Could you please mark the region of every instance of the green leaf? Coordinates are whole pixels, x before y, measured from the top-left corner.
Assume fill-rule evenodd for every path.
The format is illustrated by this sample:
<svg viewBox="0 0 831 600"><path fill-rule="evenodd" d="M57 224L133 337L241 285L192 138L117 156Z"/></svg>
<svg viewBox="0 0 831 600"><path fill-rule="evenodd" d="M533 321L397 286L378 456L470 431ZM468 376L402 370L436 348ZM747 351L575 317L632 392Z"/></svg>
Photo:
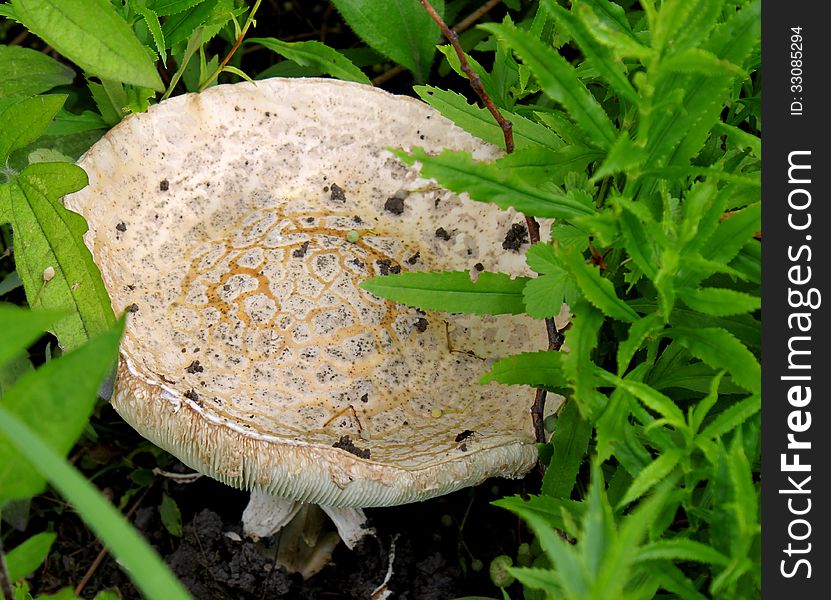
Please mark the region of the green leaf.
<svg viewBox="0 0 831 600"><path fill-rule="evenodd" d="M63 316L61 312L34 311L25 309L6 303L0 303L0 366L24 351L33 343L51 326Z"/></svg>
<svg viewBox="0 0 831 600"><path fill-rule="evenodd" d="M616 131L608 116L595 98L578 77L574 68L558 53L535 38L529 33L510 25L499 25L491 23L479 26L505 41L533 72L545 94L555 101L563 104L575 122L589 138L593 144L602 149L610 149L617 136Z"/></svg>
<svg viewBox="0 0 831 600"><path fill-rule="evenodd" d="M760 393L761 381L761 369L759 363L750 351L734 336L724 329L707 327L701 328L671 327L664 333L688 349L691 354L695 356L714 369L727 369L736 384L752 392Z"/></svg>
<svg viewBox="0 0 831 600"><path fill-rule="evenodd" d="M617 373L620 377L624 374L636 352L640 349L646 340L652 338L664 328L663 317L657 313L651 313L633 322L630 327L627 339L619 344L617 355Z"/></svg>
<svg viewBox="0 0 831 600"><path fill-rule="evenodd" d="M406 163L411 165L416 161L422 163L422 176L436 179L444 187L458 193L467 192L473 200L491 202L504 209L512 207L528 216L566 218L578 215L588 215L594 213L594 207L574 196L550 190L544 187L530 185L511 173L507 173L492 164L474 161L469 153L446 150L435 156L428 155L422 148L414 148L409 154L402 151L395 151L396 155Z"/></svg>
<svg viewBox="0 0 831 600"><path fill-rule="evenodd" d="M410 70L415 74L418 81L426 81L440 34L439 28L419 3L413 0L332 0L346 22L360 38L377 51ZM444 14L444 0L429 0L431 4L440 16Z"/></svg>
<svg viewBox="0 0 831 600"><path fill-rule="evenodd" d="M574 402L568 402L558 416L551 441L553 448L553 455L549 466L544 475L541 489L541 493L554 497L568 499L576 481L579 469L587 450L593 427L586 420L582 418Z"/></svg>
<svg viewBox="0 0 831 600"><path fill-rule="evenodd" d="M157 13L138 3L134 3L130 5L136 12L142 16L153 38L157 53L161 59L166 68L167 48Z"/></svg>
<svg viewBox="0 0 831 600"><path fill-rule="evenodd" d="M678 290L678 294L686 305L699 312L715 316L726 316L756 311L761 307L761 299L746 293L729 289L706 287L708 288L684 289Z"/></svg>
<svg viewBox="0 0 831 600"><path fill-rule="evenodd" d="M652 28L652 43L655 48L667 48L666 52L674 56L701 45L715 25L722 12L724 0L668 0L662 4L656 20Z"/></svg>
<svg viewBox="0 0 831 600"><path fill-rule="evenodd" d="M656 53L653 49L643 44L629 24L625 12L621 7L606 0L583 0L576 7L576 11L585 27L599 43L610 48L617 57L624 58L634 58L648 63Z"/></svg>
<svg viewBox="0 0 831 600"><path fill-rule="evenodd" d="M103 379L113 368L124 323L106 332L79 348L45 364L37 370L24 375L5 393L0 404L3 410L27 427L35 427L47 442L51 450L64 456L76 441L85 426L97 399L97 391ZM33 456L27 451L21 452L12 444L0 438L0 506L5 501L34 495L42 490L44 483L40 473L28 462ZM14 439L5 432L9 441Z"/></svg>
<svg viewBox="0 0 831 600"><path fill-rule="evenodd" d="M183 11L191 8L198 4L204 2L204 0L151 0L151 5L149 6L157 16L166 16L179 13Z"/></svg>
<svg viewBox="0 0 831 600"><path fill-rule="evenodd" d="M179 12L167 18L162 27L162 30L166 44L170 48L181 42L188 40L198 27L205 25L212 15L220 0L204 0L204 1L184 11ZM206 43L210 40L204 35L201 42Z"/></svg>
<svg viewBox="0 0 831 600"><path fill-rule="evenodd" d="M551 592L559 588L559 578L556 572L546 569L531 567L508 567L508 572L521 582L525 587L535 589L544 590ZM464 597L457 600L466 600ZM526 597L529 597L526 591ZM466 599L470 600L476 599Z"/></svg>
<svg viewBox="0 0 831 600"><path fill-rule="evenodd" d="M714 439L731 431L743 423L752 416L761 410L761 398L758 394L754 394L732 405L722 412L717 415L699 434L703 439Z"/></svg>
<svg viewBox="0 0 831 600"><path fill-rule="evenodd" d="M623 379L603 370L597 372L607 381L624 389L635 397L646 406L661 415L669 423L678 429L686 427L686 420L682 412L671 398L661 393L649 385L632 379Z"/></svg>
<svg viewBox="0 0 831 600"><path fill-rule="evenodd" d="M463 312L469 314L519 314L525 311L522 297L522 290L528 279L523 277L512 279L506 274L484 272L479 274L476 283L472 282L469 273L465 271L431 272L412 272L375 277L360 283L363 289L381 297L426 310L434 310L446 312Z"/></svg>
<svg viewBox="0 0 831 600"><path fill-rule="evenodd" d="M592 353L597 344L598 333L604 321L604 315L586 303L582 302L572 307L574 314L571 327L565 334L565 342L571 351L563 354L562 365L573 390L572 398L577 402L583 416L589 420L594 420L605 407L605 398L596 389L598 382L597 374L599 370L592 359Z"/></svg>
<svg viewBox="0 0 831 600"><path fill-rule="evenodd" d="M719 552L712 547L690 539L678 537L671 539L659 540L640 547L637 552L637 561L654 560L667 560L694 561L723 566L729 562L729 558Z"/></svg>
<svg viewBox="0 0 831 600"><path fill-rule="evenodd" d="M13 0L13 6L23 24L31 31L43 39L54 48L89 73L105 78L162 91L164 87L150 56L124 20L108 0Z"/></svg>
<svg viewBox="0 0 831 600"><path fill-rule="evenodd" d="M608 316L614 319L627 322L633 322L639 319L638 314L617 296L613 283L601 275L599 268L586 263L581 254L572 251L560 250L557 254L563 265L574 279L585 299Z"/></svg>
<svg viewBox="0 0 831 600"><path fill-rule="evenodd" d="M559 272L554 272L529 280L522 292L527 314L533 318L540 319L556 316L560 312L563 303L571 305L581 298L580 291L574 281L565 270L559 268Z"/></svg>
<svg viewBox="0 0 831 600"><path fill-rule="evenodd" d="M680 448L673 448L662 454L639 473L635 477L632 483L624 496L616 507L621 508L641 497L671 473L676 467L684 454Z"/></svg>
<svg viewBox="0 0 831 600"><path fill-rule="evenodd" d="M24 451L40 474L48 475L49 480L75 507L95 533L113 553L137 587L151 600L188 600L190 596L179 581L172 575L167 567L133 527L101 495L91 483L34 433L33 428L0 403L0 434L3 446L10 442L19 453ZM75 374L85 373L85 368L79 365ZM68 389L72 388L73 382L67 382Z"/></svg>
<svg viewBox="0 0 831 600"><path fill-rule="evenodd" d="M168 494L163 493L161 502L158 508L161 520L163 525L172 536L181 537L183 533L181 514L178 505Z"/></svg>
<svg viewBox="0 0 831 600"><path fill-rule="evenodd" d="M27 97L41 93L57 86L71 84L75 76L75 72L69 67L53 59L46 54L28 48L2 45L0 49L0 99L17 96Z"/></svg>
<svg viewBox="0 0 831 600"><path fill-rule="evenodd" d="M52 119L67 99L67 95L46 95L12 100L0 107L0 165L5 165L9 156L14 150L25 147L39 138L47 128Z"/></svg>
<svg viewBox="0 0 831 600"><path fill-rule="evenodd" d="M51 532L42 532L31 537L7 553L5 557L9 580L13 583L35 572L45 560L53 543L58 535Z"/></svg>
<svg viewBox="0 0 831 600"><path fill-rule="evenodd" d="M273 38L251 38L245 43L257 43L293 61L302 66L310 66L318 68L321 72L343 80L370 84L369 78L347 58L337 51L318 41L309 41L289 43Z"/></svg>
<svg viewBox="0 0 831 600"><path fill-rule="evenodd" d="M715 133L726 136L727 140L740 149L750 149L752 156L760 159L762 150L760 137L746 132L734 126L724 123L717 123L713 129Z"/></svg>
<svg viewBox="0 0 831 600"><path fill-rule="evenodd" d="M87 182L86 174L77 166L64 163L40 163L28 166L10 186L10 208L9 215L15 237L15 254L18 272L23 282L31 306L55 310L70 310L71 314L54 325L54 331L64 348L69 349L76 347L86 340L110 328L115 320L107 293L99 272L82 238L88 227L81 216L66 210L58 199L65 194L82 188ZM48 272L54 275L50 278L46 276Z"/></svg>
<svg viewBox="0 0 831 600"><path fill-rule="evenodd" d="M431 86L414 86L414 90L420 98L456 124L470 133L496 146L504 146L504 136L502 130L487 109L469 104L464 96L455 92ZM507 111L502 111L504 117L512 122L515 146L517 150L530 147L543 147L555 150L563 146L563 140L550 129L523 116Z"/></svg>
<svg viewBox="0 0 831 600"><path fill-rule="evenodd" d="M564 499L555 498L548 496L532 496L524 500L518 496L500 498L491 504L509 510L523 518L534 516L549 523L552 528L566 529L564 515L573 520L581 517L585 511L585 503ZM570 532L574 534L578 532Z"/></svg>
<svg viewBox="0 0 831 600"><path fill-rule="evenodd" d="M720 223L714 233L709 239L703 254L709 260L726 263L733 259L747 242L751 241L755 232L761 230L761 203L757 202L741 210L734 212Z"/></svg>
<svg viewBox="0 0 831 600"><path fill-rule="evenodd" d="M486 384L494 381L504 384L517 384L554 389L566 389L567 381L562 369L562 354L557 351L539 351L523 353L506 357L495 362L489 371L481 377L480 384Z"/></svg>
<svg viewBox="0 0 831 600"><path fill-rule="evenodd" d="M566 10L551 0L545 0L543 4L554 16L559 25L568 32L583 52L592 68L609 84L620 97L633 104L637 104L639 100L637 93L627 78L626 70L622 62L616 60L612 51L606 46L598 42L593 36L583 20L579 19L574 13Z"/></svg>

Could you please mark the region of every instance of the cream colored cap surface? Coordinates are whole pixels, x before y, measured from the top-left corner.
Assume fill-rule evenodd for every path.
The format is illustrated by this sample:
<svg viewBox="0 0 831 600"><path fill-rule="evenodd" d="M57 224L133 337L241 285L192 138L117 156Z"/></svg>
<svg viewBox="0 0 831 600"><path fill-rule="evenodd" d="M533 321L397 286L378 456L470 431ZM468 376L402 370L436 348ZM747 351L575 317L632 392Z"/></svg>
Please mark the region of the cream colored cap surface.
<svg viewBox="0 0 831 600"><path fill-rule="evenodd" d="M421 312L376 297L357 286L368 277L412 270L498 271L526 275L522 253L502 247L513 225L524 223L520 214L451 194L402 164L385 147L467 150L482 160L495 157L499 151L468 135L425 104L362 85L322 79L274 79L213 88L168 100L123 120L78 162L89 174L90 186L64 199L68 207L84 215L91 227L85 239L102 273L116 312L131 311L123 343L113 405L138 431L197 470L234 486L260 489L286 498L334 506L385 506L426 499L496 476L519 477L533 465L536 455L528 409L533 395L528 388L477 384L495 358L545 346L544 326L524 317L470 317Z"/></svg>

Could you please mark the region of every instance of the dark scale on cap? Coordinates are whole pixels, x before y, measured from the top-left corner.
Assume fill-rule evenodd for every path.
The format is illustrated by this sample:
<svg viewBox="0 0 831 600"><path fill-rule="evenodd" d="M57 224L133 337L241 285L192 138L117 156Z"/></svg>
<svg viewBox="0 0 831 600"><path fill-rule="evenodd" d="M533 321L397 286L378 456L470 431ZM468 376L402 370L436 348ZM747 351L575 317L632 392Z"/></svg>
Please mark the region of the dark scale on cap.
<svg viewBox="0 0 831 600"><path fill-rule="evenodd" d="M408 264L413 265L420 259L420 252L417 251L417 252L405 260Z"/></svg>
<svg viewBox="0 0 831 600"><path fill-rule="evenodd" d="M426 331L429 323L426 318L420 317L416 321L414 326L416 330L422 333Z"/></svg>
<svg viewBox="0 0 831 600"><path fill-rule="evenodd" d="M402 271L400 265L393 265L389 259L380 259L376 261L380 275L398 274Z"/></svg>
<svg viewBox="0 0 831 600"><path fill-rule="evenodd" d="M340 437L339 441L333 444L333 447L342 449L362 459L370 459L370 449L360 449L354 444L348 435Z"/></svg>
<svg viewBox="0 0 831 600"><path fill-rule="evenodd" d="M126 311L131 313L135 313L139 311L139 306L135 303L133 303L126 307Z"/></svg>
<svg viewBox="0 0 831 600"><path fill-rule="evenodd" d="M291 253L294 258L303 258L306 254L308 250L309 246L309 242L307 241L302 244L300 248L296 249Z"/></svg>
<svg viewBox="0 0 831 600"><path fill-rule="evenodd" d="M387 199L384 206L384 209L392 214L399 215L403 213L405 208L404 199L394 196Z"/></svg>
<svg viewBox="0 0 831 600"><path fill-rule="evenodd" d="M164 179L160 181L159 186L159 190L162 191L168 191L169 189L169 181L166 179Z"/></svg>
<svg viewBox="0 0 831 600"><path fill-rule="evenodd" d="M120 232L126 232L127 228L126 224L124 222L120 222L116 225L116 229Z"/></svg>
<svg viewBox="0 0 831 600"><path fill-rule="evenodd" d="M368 401L368 393L364 393L360 398L361 402L367 403Z"/></svg>
<svg viewBox="0 0 831 600"><path fill-rule="evenodd" d="M448 241L451 239L451 234L446 231L443 227L439 227L435 232L435 237L443 240Z"/></svg>
<svg viewBox="0 0 831 600"><path fill-rule="evenodd" d="M478 272L482 272L484 270L484 266L481 262L475 264L474 267Z"/></svg>
<svg viewBox="0 0 831 600"><path fill-rule="evenodd" d="M330 197L332 201L341 202L346 202L346 197L343 189L335 183L332 183L330 191Z"/></svg>
<svg viewBox="0 0 831 600"><path fill-rule="evenodd" d="M518 251L522 245L529 242L528 233L526 226L522 224L514 223L508 232L502 244L502 248L506 250Z"/></svg>
<svg viewBox="0 0 831 600"><path fill-rule="evenodd" d="M185 394L185 397L195 402L199 402L199 396L197 392L193 389L189 389Z"/></svg>
<svg viewBox="0 0 831 600"><path fill-rule="evenodd" d="M204 371L204 367L200 365L200 361L195 360L184 370L191 374L200 373Z"/></svg>

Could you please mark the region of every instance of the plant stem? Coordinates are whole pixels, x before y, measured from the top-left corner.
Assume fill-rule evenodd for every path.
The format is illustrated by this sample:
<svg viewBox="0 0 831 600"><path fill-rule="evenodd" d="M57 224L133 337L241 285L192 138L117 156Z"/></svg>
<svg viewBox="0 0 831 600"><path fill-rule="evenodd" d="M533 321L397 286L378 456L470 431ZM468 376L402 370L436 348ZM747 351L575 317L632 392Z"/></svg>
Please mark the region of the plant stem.
<svg viewBox="0 0 831 600"><path fill-rule="evenodd" d="M480 77L472 69L460 44L457 32L450 29L427 0L419 0L421 5L439 27L445 37L453 47L459 59L461 69L469 79L470 85L497 122L502 130L507 154L513 153L514 147L512 123L503 116L483 87ZM530 410L536 441L540 443L545 443L545 435L543 417L546 395L546 391L540 388L536 390L534 402ZM564 340L562 335L558 332L553 317L545 318L548 341L548 350L559 350ZM530 216L525 216L529 237L529 243L534 244L540 241L539 225L535 218ZM497 4L497 2L488 2L488 8L482 14ZM479 18L481 14L474 17Z"/></svg>
<svg viewBox="0 0 831 600"><path fill-rule="evenodd" d="M211 76L201 83L198 91L202 91L216 79L223 70L240 46L249 28L252 24L256 13L261 3L261 0L256 1L250 12L242 29L234 44L228 53Z"/></svg>
<svg viewBox="0 0 831 600"><path fill-rule="evenodd" d="M14 595L11 587L11 583L5 561L2 543L2 538L0 538L0 588L2 592L4 600L14 600Z"/></svg>

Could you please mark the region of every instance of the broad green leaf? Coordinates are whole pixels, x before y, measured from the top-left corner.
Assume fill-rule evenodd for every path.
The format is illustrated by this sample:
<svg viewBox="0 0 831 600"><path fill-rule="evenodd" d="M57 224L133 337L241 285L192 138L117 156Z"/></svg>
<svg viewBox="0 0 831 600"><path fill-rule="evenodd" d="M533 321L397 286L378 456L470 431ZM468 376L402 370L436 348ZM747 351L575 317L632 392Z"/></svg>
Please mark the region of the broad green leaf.
<svg viewBox="0 0 831 600"><path fill-rule="evenodd" d="M754 233L761 229L761 203L757 202L741 210L735 212L721 222L707 243L704 253L705 258L712 260L726 263L733 259L745 244L753 238Z"/></svg>
<svg viewBox="0 0 831 600"><path fill-rule="evenodd" d="M617 375L622 376L628 368L631 361L635 354L643 345L646 340L654 336L664 328L664 324L662 316L657 313L651 313L633 322L630 326L627 339L621 342L618 347L617 358Z"/></svg>
<svg viewBox="0 0 831 600"><path fill-rule="evenodd" d="M553 448L553 453L550 464L543 478L541 493L549 496L568 499L576 481L579 469L587 450L592 431L591 423L582 418L574 402L568 402L559 414L553 434L550 442Z"/></svg>
<svg viewBox="0 0 831 600"><path fill-rule="evenodd" d="M686 420L682 412L671 398L661 393L649 385L632 379L623 379L605 371L599 371L600 376L609 382L626 390L646 406L659 414L676 428L686 428Z"/></svg>
<svg viewBox="0 0 831 600"><path fill-rule="evenodd" d="M320 69L322 73L328 74L342 80L370 84L369 78L347 58L336 50L316 41L309 41L289 43L273 38L252 38L247 40L247 43L257 43L303 66L312 66Z"/></svg>
<svg viewBox="0 0 831 600"><path fill-rule="evenodd" d="M530 184L539 184L552 183L561 186L570 174L584 172L589 164L603 158L603 152L582 146L567 145L555 150L544 148L531 148L521 149L498 159L493 163L499 168L511 173L514 177L519 178Z"/></svg>
<svg viewBox="0 0 831 600"><path fill-rule="evenodd" d="M17 452L25 453L39 473L48 476L50 482L75 508L84 518L89 526L117 558L137 587L151 600L188 600L190 596L179 581L171 574L168 568L142 537L84 476L62 459L61 455L39 437L29 424L0 403L0 435L3 439L2 446L11 443ZM85 368L80 365L75 373L85 373ZM72 388L72 382L67 382L67 387Z"/></svg>
<svg viewBox="0 0 831 600"><path fill-rule="evenodd" d="M35 427L53 452L64 455L70 450L85 426L97 399L97 391L103 379L113 368L124 323L89 341L81 347L45 364L37 370L24 375L3 395L0 408L28 427ZM0 505L8 500L31 496L43 490L44 479L29 461L33 456L27 451L21 452L5 439L0 439ZM8 440L14 439L5 432Z"/></svg>
<svg viewBox="0 0 831 600"><path fill-rule="evenodd" d="M47 91L57 86L71 84L75 76L75 72L69 67L55 60L44 53L27 48L2 45L0 49L0 99L16 96L27 97Z"/></svg>
<svg viewBox="0 0 831 600"><path fill-rule="evenodd" d="M562 354L557 351L540 351L536 352L529 352L506 357L495 362L489 371L480 378L480 384L486 384L494 381L505 384L517 384L554 389L563 389L567 387L567 381L562 369Z"/></svg>
<svg viewBox="0 0 831 600"><path fill-rule="evenodd" d="M427 79L440 34L439 28L417 0L332 0L346 22L361 39L374 49L413 72L419 82ZM444 14L444 0L429 0L431 4L440 16Z"/></svg>
<svg viewBox="0 0 831 600"><path fill-rule="evenodd" d="M108 125L99 114L89 110L86 110L79 114L74 114L69 112L64 109L60 109L44 133L48 136L62 136L101 129L107 129Z"/></svg>
<svg viewBox="0 0 831 600"><path fill-rule="evenodd" d="M621 197L612 199L614 206L619 228L626 243L626 249L629 255L638 268L652 280L656 277L659 267L659 257L661 253L661 246L667 246L667 240L659 225L652 217L643 205Z"/></svg>
<svg viewBox="0 0 831 600"><path fill-rule="evenodd" d="M571 520L579 519L585 511L586 503L540 495L524 499L516 496L502 498L492 502L493 505L509 510L522 517L535 516L549 523L552 528L566 529L564 514ZM578 533L571 530L572 535Z"/></svg>
<svg viewBox="0 0 831 600"><path fill-rule="evenodd" d="M690 363L670 370L665 370L650 376L647 383L656 389L663 390L675 387L705 393L709 391L713 380L717 373L716 370L701 362ZM719 389L719 393L732 394L743 393L745 388L735 385L729 377L721 378Z"/></svg>
<svg viewBox="0 0 831 600"><path fill-rule="evenodd" d="M578 77L573 67L557 52L536 39L529 33L509 25L499 25L490 23L480 26L504 40L533 72L545 94L555 101L563 104L576 124L584 131L594 145L602 149L610 149L617 136L616 131L608 116L595 98Z"/></svg>
<svg viewBox="0 0 831 600"><path fill-rule="evenodd" d="M422 148L414 148L409 154L401 151L394 153L406 163L411 165L418 160L422 165L422 176L436 179L441 185L457 193L466 192L475 200L493 203L504 209L512 207L526 215L541 217L567 218L578 215L588 215L594 212L594 206L573 196L550 190L544 187L530 185L510 173L506 173L492 164L474 161L468 153L446 150L435 156L428 155Z"/></svg>
<svg viewBox="0 0 831 600"><path fill-rule="evenodd" d="M149 54L135 36L129 26L107 0L13 0L13 6L25 26L61 53L89 73L104 78L129 83L162 91L164 87Z"/></svg>
<svg viewBox="0 0 831 600"><path fill-rule="evenodd" d="M634 474L638 473L651 462L652 457L638 437L634 427L630 422L630 394L621 388L617 388L612 393L605 409L595 421L596 433L597 460L606 460L614 454L625 470Z"/></svg>
<svg viewBox="0 0 831 600"><path fill-rule="evenodd" d="M687 349L692 354L714 369L727 369L731 376L734 383L752 392L760 393L761 381L761 369L759 363L747 347L726 330L719 328L704 327L700 328L678 327L672 327L666 330L665 335L675 340Z"/></svg>
<svg viewBox="0 0 831 600"><path fill-rule="evenodd" d="M756 311L761 307L761 299L746 293L724 288L719 288L705 287L707 288L683 289L678 290L679 296L686 305L699 312L715 316L726 316Z"/></svg>
<svg viewBox="0 0 831 600"><path fill-rule="evenodd" d="M637 555L637 561L654 560L667 560L694 561L724 566L729 562L728 558L711 546L685 538L678 537L671 539L659 540L638 548Z"/></svg>
<svg viewBox="0 0 831 600"><path fill-rule="evenodd" d="M733 144L738 148L742 149L746 148L750 149L752 155L756 158L761 158L761 153L762 149L760 137L746 132L734 126L724 123L717 123L713 129L715 133L726 136L727 140Z"/></svg>
<svg viewBox="0 0 831 600"><path fill-rule="evenodd" d="M152 36L158 54L162 61L164 67L166 67L167 54L166 49L167 47L158 17L157 13L138 3L133 3L131 6L136 12L142 16Z"/></svg>
<svg viewBox="0 0 831 600"><path fill-rule="evenodd" d="M183 533L181 514L177 503L167 494L163 492L161 502L158 508L160 517L163 525L170 534L176 537L181 537Z"/></svg>
<svg viewBox="0 0 831 600"><path fill-rule="evenodd" d="M50 327L63 316L61 312L34 311L22 308L6 303L0 303L0 366L24 351L33 343Z"/></svg>
<svg viewBox="0 0 831 600"><path fill-rule="evenodd" d="M552 570L532 567L508 567L508 572L512 575L527 588L544 590L551 592L559 588L560 581L556 572ZM465 600L465 598L460 598L457 600ZM526 590L526 598L528 596Z"/></svg>
<svg viewBox="0 0 831 600"><path fill-rule="evenodd" d="M557 241L562 248L569 249L573 248L577 251L583 251L589 246L589 236L585 231L569 224L558 223L553 226L551 230L551 239Z"/></svg>
<svg viewBox="0 0 831 600"><path fill-rule="evenodd" d="M558 273L563 270L558 257L552 245L544 243L535 243L529 247L526 253L526 259L528 266L538 274Z"/></svg>
<svg viewBox="0 0 831 600"><path fill-rule="evenodd" d="M629 132L623 131L612 145L602 163L592 177L592 181L599 181L604 178L619 173L625 173L630 177L636 178L640 175L643 162L646 158L646 153L643 147L634 143L630 137Z"/></svg>
<svg viewBox="0 0 831 600"><path fill-rule="evenodd" d="M558 255L563 265L574 279L580 290L587 301L611 318L627 322L634 322L639 318L636 312L618 297L611 281L600 274L600 270L594 266L586 263L581 254L570 251L559 251Z"/></svg>
<svg viewBox="0 0 831 600"><path fill-rule="evenodd" d="M10 218L15 238L15 254L18 272L23 282L31 307L71 311L70 315L55 324L54 331L63 347L69 349L79 346L84 341L111 327L115 320L107 293L99 272L81 238L88 228L82 217L64 208L59 199L63 195L82 188L87 182L86 174L77 166L64 163L41 163L28 166L10 187Z"/></svg>
<svg viewBox="0 0 831 600"><path fill-rule="evenodd" d="M179 13L183 11L191 8L198 4L202 3L205 0L151 0L151 1L149 6L157 16L166 16Z"/></svg>
<svg viewBox="0 0 831 600"><path fill-rule="evenodd" d="M705 439L713 439L731 431L761 410L761 399L759 395L755 394L744 399L732 405L719 414L698 434Z"/></svg>
<svg viewBox="0 0 831 600"><path fill-rule="evenodd" d="M512 279L506 274L485 272L480 273L476 282L472 282L469 273L465 271L434 272L412 272L375 277L361 283L362 288L378 296L421 309L448 312L463 312L469 314L519 314L525 311L522 297L522 290L529 278L521 277Z"/></svg>
<svg viewBox="0 0 831 600"><path fill-rule="evenodd" d="M659 68L662 72L670 73L711 75L715 73L722 72L727 75L739 76L744 74L743 70L735 64L723 60L708 51L696 48L692 48L681 52L675 53L661 61Z"/></svg>
<svg viewBox="0 0 831 600"><path fill-rule="evenodd" d="M662 4L652 31L652 42L654 47L663 49L673 57L689 49L698 47L703 43L721 15L724 0L666 0Z"/></svg>
<svg viewBox="0 0 831 600"><path fill-rule="evenodd" d="M551 0L544 0L543 4L554 16L560 27L565 28L583 52L592 68L596 70L620 97L633 104L637 104L639 100L637 92L628 80L626 70L622 62L616 60L611 50L606 46L598 42L592 35L589 29L583 21Z"/></svg>
<svg viewBox="0 0 831 600"><path fill-rule="evenodd" d="M677 466L683 455L683 451L679 448L674 448L662 454L639 473L635 477L632 483L626 493L616 507L622 508L642 496L670 474Z"/></svg>
<svg viewBox="0 0 831 600"><path fill-rule="evenodd" d="M617 57L624 58L634 58L648 63L656 53L653 49L643 43L632 30L622 8L606 0L582 0L576 7L576 11L585 27L599 43L610 48Z"/></svg>
<svg viewBox="0 0 831 600"><path fill-rule="evenodd" d="M730 263L730 267L734 269L740 273L739 278L744 278L754 283L761 284L761 243L755 239L751 239L746 242L739 252Z"/></svg>
<svg viewBox="0 0 831 600"><path fill-rule="evenodd" d="M466 131L496 146L504 146L504 133L487 109L469 104L464 96L455 92L431 86L414 86L414 90L420 98ZM563 141L550 129L523 116L506 111L502 111L505 118L511 121L516 149L538 146L555 150L563 146Z"/></svg>
<svg viewBox="0 0 831 600"><path fill-rule="evenodd" d="M12 100L8 103L0 107L0 164L5 164L10 154L15 150L26 146L38 139L47 128L52 119L67 99L67 95L47 95Z"/></svg>
<svg viewBox="0 0 831 600"><path fill-rule="evenodd" d="M581 298L580 290L566 270L560 269L554 272L529 280L522 292L527 314L533 318L540 319L556 316L561 310L563 303L571 305Z"/></svg>
<svg viewBox="0 0 831 600"><path fill-rule="evenodd" d="M11 388L20 377L34 369L33 365L27 354L21 353L6 361L0 365L0 397L4 394L7 389Z"/></svg>
<svg viewBox="0 0 831 600"><path fill-rule="evenodd" d="M573 390L572 398L576 401L582 415L589 420L594 420L605 407L605 398L595 389L599 383L596 372L599 370L592 360L592 354L597 344L598 333L604 321L603 314L586 303L582 302L572 307L574 314L571 327L565 334L565 343L571 351L563 353L562 364Z"/></svg>
<svg viewBox="0 0 831 600"><path fill-rule="evenodd" d="M8 552L5 556L6 565L10 582L14 582L28 576L38 569L45 560L53 543L58 535L51 532L44 532L32 536L16 547Z"/></svg>
<svg viewBox="0 0 831 600"><path fill-rule="evenodd" d="M196 30L210 19L215 8L216 8L220 0L204 0L204 1L184 11L179 12L167 18L162 27L162 30L166 44L170 48L181 42L187 41ZM208 38L203 36L202 42L207 43Z"/></svg>

